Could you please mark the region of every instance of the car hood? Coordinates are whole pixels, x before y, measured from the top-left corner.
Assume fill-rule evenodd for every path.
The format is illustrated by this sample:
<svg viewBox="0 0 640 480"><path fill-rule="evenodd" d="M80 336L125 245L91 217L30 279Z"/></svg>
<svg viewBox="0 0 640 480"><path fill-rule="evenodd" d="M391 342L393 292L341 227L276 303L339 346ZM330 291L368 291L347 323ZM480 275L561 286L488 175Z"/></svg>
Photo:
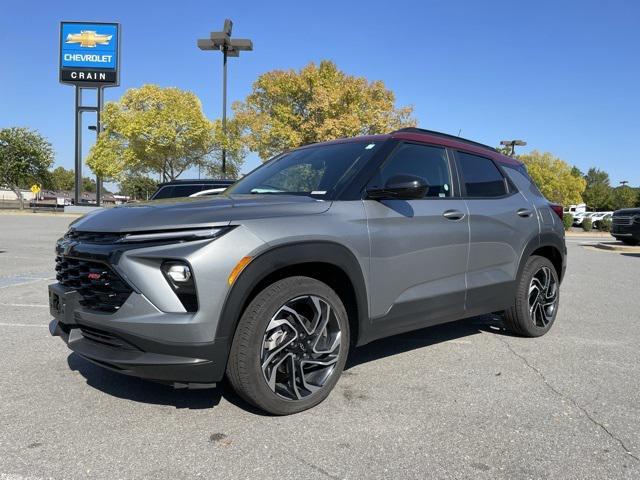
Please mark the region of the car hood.
<svg viewBox="0 0 640 480"><path fill-rule="evenodd" d="M640 213L640 208L626 208L628 209L624 209L618 210L614 212L614 216L623 215L639 215Z"/></svg>
<svg viewBox="0 0 640 480"><path fill-rule="evenodd" d="M332 203L305 196L287 195L222 195L208 198L186 198L152 201L144 203L124 205L92 212L73 223L73 227L82 231L111 232L127 232L151 230L159 230L228 224L250 219L267 218L319 214L325 212Z"/></svg>

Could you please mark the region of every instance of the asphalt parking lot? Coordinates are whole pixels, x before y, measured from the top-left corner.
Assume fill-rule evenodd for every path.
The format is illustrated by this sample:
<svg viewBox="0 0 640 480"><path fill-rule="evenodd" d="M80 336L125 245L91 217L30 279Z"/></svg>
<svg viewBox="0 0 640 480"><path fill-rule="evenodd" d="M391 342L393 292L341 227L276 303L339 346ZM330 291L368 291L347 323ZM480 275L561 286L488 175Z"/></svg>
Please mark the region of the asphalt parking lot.
<svg viewBox="0 0 640 480"><path fill-rule="evenodd" d="M493 479L576 478L640 478L640 328L640 255L591 250L578 245L583 239L568 239L569 263L556 324L546 337L528 340L505 335L495 317L475 318L383 340L356 350L332 395L317 408L291 417L267 417L249 408L226 387L206 391L181 391L108 372L71 353L60 339L49 336L46 286L53 278L53 244L73 218L61 216L0 214L0 328L3 333L0 355L0 480L51 478L294 478L482 478Z"/></svg>

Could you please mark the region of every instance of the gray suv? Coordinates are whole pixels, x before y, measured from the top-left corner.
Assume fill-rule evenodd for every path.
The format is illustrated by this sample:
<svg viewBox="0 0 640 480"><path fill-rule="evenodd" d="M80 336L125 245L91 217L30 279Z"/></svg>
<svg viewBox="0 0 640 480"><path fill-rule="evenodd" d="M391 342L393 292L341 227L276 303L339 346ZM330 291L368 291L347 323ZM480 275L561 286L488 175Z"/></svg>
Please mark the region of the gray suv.
<svg viewBox="0 0 640 480"><path fill-rule="evenodd" d="M262 165L219 196L135 204L98 211L75 221L56 247L57 282L49 287L52 335L61 337L76 354L111 370L184 388L210 388L225 377L243 399L272 414L290 414L313 407L328 396L343 370L350 349L384 337L480 314L503 311L505 326L516 334L533 337L545 334L555 321L566 256L561 207L549 204L534 185L522 164L482 144L411 127L385 135L366 136L310 145L283 154Z"/></svg>

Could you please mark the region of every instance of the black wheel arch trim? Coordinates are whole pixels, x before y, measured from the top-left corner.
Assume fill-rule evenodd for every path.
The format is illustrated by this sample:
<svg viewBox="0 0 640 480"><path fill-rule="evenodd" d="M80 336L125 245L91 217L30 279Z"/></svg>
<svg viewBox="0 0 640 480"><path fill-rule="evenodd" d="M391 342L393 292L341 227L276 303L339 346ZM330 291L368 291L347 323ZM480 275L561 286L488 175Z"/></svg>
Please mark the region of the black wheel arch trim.
<svg viewBox="0 0 640 480"><path fill-rule="evenodd" d="M282 269L306 263L325 263L341 269L347 275L353 288L358 315L358 337L356 343L369 326L368 301L366 286L362 270L355 256L346 246L330 241L306 241L275 246L261 253L248 264L236 280L226 298L221 313L215 337L232 339L243 310L248 301L251 294L260 283L271 274Z"/></svg>
<svg viewBox="0 0 640 480"><path fill-rule="evenodd" d="M561 283L562 281L566 267L566 253L567 255L566 245L563 238L556 234L550 232L536 235L528 242L524 249L520 260L516 277L516 281L520 279L528 258L537 250L546 247L551 247L555 249L560 253L562 260L562 265L558 276Z"/></svg>

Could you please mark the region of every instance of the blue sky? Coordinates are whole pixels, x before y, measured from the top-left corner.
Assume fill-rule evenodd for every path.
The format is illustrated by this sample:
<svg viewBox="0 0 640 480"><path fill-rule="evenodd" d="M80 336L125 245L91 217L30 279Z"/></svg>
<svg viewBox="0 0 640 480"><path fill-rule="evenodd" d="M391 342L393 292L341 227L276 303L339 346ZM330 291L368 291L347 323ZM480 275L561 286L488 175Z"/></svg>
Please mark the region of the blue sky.
<svg viewBox="0 0 640 480"><path fill-rule="evenodd" d="M58 32L60 20L119 22L123 25L121 87L106 89L106 100L116 100L128 88L150 83L192 90L201 98L207 117L221 116L221 54L198 51L195 40L221 28L224 17L234 19L234 36L253 38L255 51L229 61L229 101L245 98L258 74L274 69L300 68L312 60L331 59L348 73L382 81L396 93L398 105L412 104L421 127L457 134L494 146L503 138L523 138L530 144L520 152L535 149L549 151L584 170L593 165L609 171L613 185L624 179L640 186L640 159L637 142L640 124L640 3L633 0L585 1L433 1L401 2L351 1L291 2L265 1L220 2L183 0L179 2L139 1L78 2L74 1L37 2L25 0L5 2L0 20L0 127L27 126L38 129L54 144L57 164L70 168L73 164L73 87L58 84ZM93 139L93 133L86 131L85 154ZM245 171L258 164L255 156L249 157ZM86 124L93 123L87 113Z"/></svg>

